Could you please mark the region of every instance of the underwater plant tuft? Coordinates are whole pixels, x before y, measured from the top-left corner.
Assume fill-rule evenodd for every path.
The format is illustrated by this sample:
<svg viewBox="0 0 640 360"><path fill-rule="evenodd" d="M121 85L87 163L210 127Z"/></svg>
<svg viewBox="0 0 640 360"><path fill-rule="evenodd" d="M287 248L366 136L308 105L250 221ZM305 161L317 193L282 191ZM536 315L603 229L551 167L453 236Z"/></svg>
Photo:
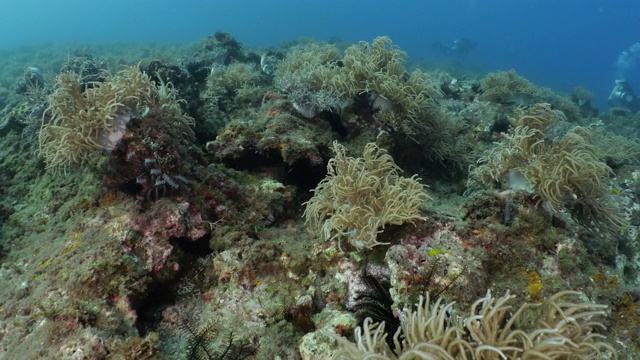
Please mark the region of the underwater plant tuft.
<svg viewBox="0 0 640 360"><path fill-rule="evenodd" d="M523 303L515 312L509 302L516 297L508 293L496 300L489 290L485 297L479 299L471 306L468 317L459 317L453 307L455 303L444 303L439 299L433 303L429 293L419 299L416 310L407 310L403 312L401 325L393 337L394 350L388 345L385 323L375 323L368 317L362 326L357 328L354 343L332 332L325 333L339 343L339 351L333 355L335 359L464 359L471 360L494 359L585 359L610 354L617 359L617 354L611 345L604 341L604 336L594 333L593 329L604 328L603 324L592 318L604 314L605 305L578 302L570 299L582 294L574 291L562 291L552 296L542 304Z"/></svg>
<svg viewBox="0 0 640 360"><path fill-rule="evenodd" d="M420 208L429 198L417 176L406 178L399 175L400 169L387 152L373 143L366 144L362 158L348 157L344 146L334 142L333 148L335 155L327 164L328 176L314 189L314 196L306 204L304 215L307 223L320 232L325 240L337 239L340 247L342 241L346 240L359 251L386 244L377 241L376 237L386 225L398 225L424 219L420 214Z"/></svg>
<svg viewBox="0 0 640 360"><path fill-rule="evenodd" d="M130 120L134 118L143 118L150 115L155 115L180 126L188 127L193 125L194 120L182 112L176 91L171 84L162 82L158 85L136 67L124 68L117 76L107 78L104 82L94 82L83 85L77 75L70 73L63 73L58 76L54 92L49 97L49 106L45 112L39 136L39 147L38 152L45 160L46 168L55 172L66 170L68 167L86 162L90 153L99 150L112 151L125 135Z"/></svg>
<svg viewBox="0 0 640 360"><path fill-rule="evenodd" d="M553 109L547 104L536 104L528 110L519 110L511 121L513 127L503 141L480 157L478 165L471 167L469 185L480 184L486 186L506 181L509 188L535 192L544 201L548 207L554 210L566 209L578 223L588 228L594 228L614 230L627 227L627 222L613 205L607 184L612 171L610 167L598 158L595 148L592 144L592 134L590 129L577 126L570 126L562 112Z"/></svg>

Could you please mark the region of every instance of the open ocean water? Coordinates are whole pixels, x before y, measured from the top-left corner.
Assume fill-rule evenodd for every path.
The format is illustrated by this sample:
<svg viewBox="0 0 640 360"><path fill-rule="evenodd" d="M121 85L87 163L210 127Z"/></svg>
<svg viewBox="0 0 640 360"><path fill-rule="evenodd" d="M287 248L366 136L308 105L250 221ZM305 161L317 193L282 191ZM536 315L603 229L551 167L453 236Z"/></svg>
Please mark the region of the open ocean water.
<svg viewBox="0 0 640 360"><path fill-rule="evenodd" d="M370 41L377 36L388 36L414 59L456 61L458 65L486 72L514 69L521 75L537 84L566 92L581 84L595 93L595 104L602 108L615 79L624 75L636 87L640 87L640 71L637 65L627 66L622 75L617 64L618 56L640 40L640 2L632 0L607 1L603 0L527 1L486 0L420 1L341 0L314 1L276 0L272 1L138 0L91 1L87 0L21 1L1 0L0 5L0 50L29 45L78 41L94 44L116 42L185 43L201 39L216 31L226 31L244 44L252 46L272 46L282 42L308 36L320 40L339 39L349 42ZM468 55L452 59L433 47L433 43L452 44L455 39L467 38L476 46Z"/></svg>

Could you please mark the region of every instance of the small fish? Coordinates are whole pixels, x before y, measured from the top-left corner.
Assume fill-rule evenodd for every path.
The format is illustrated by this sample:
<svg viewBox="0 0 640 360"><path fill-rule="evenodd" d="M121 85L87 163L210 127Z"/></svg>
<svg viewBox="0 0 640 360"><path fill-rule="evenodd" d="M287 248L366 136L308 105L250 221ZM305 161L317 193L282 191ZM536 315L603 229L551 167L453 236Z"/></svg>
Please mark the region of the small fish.
<svg viewBox="0 0 640 360"><path fill-rule="evenodd" d="M510 94L505 97L502 102L506 104L515 104L521 106L529 106L534 104L537 102L534 96L530 94L522 93L517 93L515 94Z"/></svg>
<svg viewBox="0 0 640 360"><path fill-rule="evenodd" d="M434 257L440 254L444 254L445 252L443 250L436 248L429 250L427 253L428 256Z"/></svg>

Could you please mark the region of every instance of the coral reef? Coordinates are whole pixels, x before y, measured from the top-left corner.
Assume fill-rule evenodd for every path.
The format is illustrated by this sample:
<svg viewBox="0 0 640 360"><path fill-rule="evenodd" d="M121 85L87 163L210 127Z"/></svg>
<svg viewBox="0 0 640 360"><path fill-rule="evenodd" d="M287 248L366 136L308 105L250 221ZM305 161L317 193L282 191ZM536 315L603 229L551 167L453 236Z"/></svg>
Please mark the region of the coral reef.
<svg viewBox="0 0 640 360"><path fill-rule="evenodd" d="M637 169L639 120L626 110L614 108L599 114L589 106L587 91L578 88L570 98L539 87L510 71L485 75L452 66L427 72L428 61L417 63L385 36L354 44L303 39L266 49L252 49L222 31L191 45L93 45L76 51L47 45L3 54L0 63L0 358L12 359L245 359L414 358L607 358L635 359L640 351L638 286L640 282L640 173Z"/></svg>

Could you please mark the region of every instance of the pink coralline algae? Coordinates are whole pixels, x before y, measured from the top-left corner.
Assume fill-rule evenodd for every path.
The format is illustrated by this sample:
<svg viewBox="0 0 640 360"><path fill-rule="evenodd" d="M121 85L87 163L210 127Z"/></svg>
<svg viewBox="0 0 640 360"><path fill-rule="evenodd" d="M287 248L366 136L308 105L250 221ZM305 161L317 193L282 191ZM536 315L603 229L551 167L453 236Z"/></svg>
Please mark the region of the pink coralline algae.
<svg viewBox="0 0 640 360"><path fill-rule="evenodd" d="M165 266L173 251L173 246L169 242L170 238L186 242L194 242L206 235L207 224L203 220L199 211L186 202L175 204L168 201L160 200L146 213L131 217L127 225L140 234L141 238L136 247L144 253L144 259L148 270L157 273ZM170 264L175 269L179 269L178 264Z"/></svg>

